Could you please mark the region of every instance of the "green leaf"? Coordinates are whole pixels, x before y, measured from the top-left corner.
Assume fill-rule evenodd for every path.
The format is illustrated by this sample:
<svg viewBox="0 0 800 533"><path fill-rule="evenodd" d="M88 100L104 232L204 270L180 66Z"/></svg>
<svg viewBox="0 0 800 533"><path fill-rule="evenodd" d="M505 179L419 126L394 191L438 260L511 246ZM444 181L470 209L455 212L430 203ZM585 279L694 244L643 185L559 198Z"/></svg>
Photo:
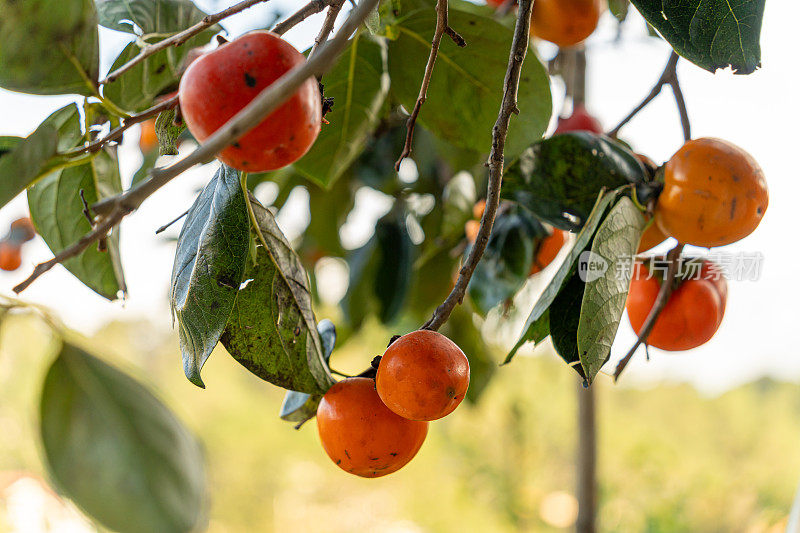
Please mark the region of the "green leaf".
<svg viewBox="0 0 800 533"><path fill-rule="evenodd" d="M0 136L0 158L8 153L21 142L25 139L24 138L15 136Z"/></svg>
<svg viewBox="0 0 800 533"><path fill-rule="evenodd" d="M284 397L279 414L280 418L287 421L299 423L297 427L315 416L317 409L322 397L320 394L311 395L306 393L295 391L288 391ZM333 322L327 319L324 319L317 324L317 328L322 344L323 353L326 365L336 344L336 331Z"/></svg>
<svg viewBox="0 0 800 533"><path fill-rule="evenodd" d="M373 38L363 33L358 33L333 68L323 79L325 97L334 97L334 107L326 117L330 123L323 126L319 136L308 153L292 166L307 178L323 186L328 186L340 176L363 150L367 137L374 129L380 118L380 112L389 90L389 78L386 65L387 57L385 40Z"/></svg>
<svg viewBox="0 0 800 533"><path fill-rule="evenodd" d="M493 228L491 237L483 257L476 268L468 288L470 298L477 312L485 316L491 309L510 299L522 288L529 276L534 257L535 240L547 235L547 231L530 212L515 205L512 209L498 217Z"/></svg>
<svg viewBox="0 0 800 533"><path fill-rule="evenodd" d="M244 286L240 291L221 339L222 343L233 357L255 375L273 384L291 390L313 394L323 394L334 382L325 364L320 337L312 308L307 274L294 251L277 225L271 212L251 197L249 201L257 238L255 263L248 260Z"/></svg>
<svg viewBox="0 0 800 533"><path fill-rule="evenodd" d="M618 197L616 190L599 196L593 208L582 229L578 234L567 256L531 311L517 343L507 356L503 364L509 363L519 349L527 342L540 342L549 334L551 326L550 316L556 316L548 311L556 298L576 271L576 264L580 256L589 245L609 206Z"/></svg>
<svg viewBox="0 0 800 533"><path fill-rule="evenodd" d="M204 461L200 446L196 439L165 405L135 379L74 346L65 343L45 377L40 404L42 445L48 469L57 488L106 528L123 533L149 531L184 533L201 529L207 501Z"/></svg>
<svg viewBox="0 0 800 533"><path fill-rule="evenodd" d="M0 159L0 208L28 187L32 183L58 166L63 164L69 160L61 156L57 156L58 152L67 150L76 146L84 138L80 128L80 119L76 104L70 104L53 113L30 135L22 141L16 142L13 148Z"/></svg>
<svg viewBox="0 0 800 533"><path fill-rule="evenodd" d="M608 0L609 11L616 17L619 22L623 22L627 17L629 11L630 5L630 0Z"/></svg>
<svg viewBox="0 0 800 533"><path fill-rule="evenodd" d="M177 143L181 135L186 129L185 122L181 120L177 126L175 123L176 111L174 108L160 112L156 120L155 127L159 145L158 155L178 155L178 150Z"/></svg>
<svg viewBox="0 0 800 533"><path fill-rule="evenodd" d="M99 22L103 26L116 30L134 34L150 34L154 33L163 34L180 31L191 26L203 18L206 14L195 6L190 0L96 0L96 4Z"/></svg>
<svg viewBox="0 0 800 533"><path fill-rule="evenodd" d="M310 220L303 237L303 246L306 251L313 251L315 255L320 253L329 256L341 257L346 253L340 242L339 229L344 223L354 204L355 190L352 181L348 178L335 181L329 189L312 185L308 185L309 199Z"/></svg>
<svg viewBox="0 0 800 533"><path fill-rule="evenodd" d="M503 86L513 31L488 17L456 10L451 10L449 24L468 42L466 48L460 48L447 36L442 41L426 100L418 120L436 135L457 146L487 153L491 146L492 127L496 120L503 94ZM389 70L394 95L407 110L414 108L430 49L436 21L435 13L428 7L414 12L394 26L400 36L389 44ZM541 138L548 125L552 110L552 103L548 75L532 49L524 63L520 80L518 106L522 113L511 120L506 147L506 156L509 161L518 155L531 143Z"/></svg>
<svg viewBox="0 0 800 533"><path fill-rule="evenodd" d="M201 368L219 341L231 314L244 275L249 249L249 223L245 196L240 184L238 171L222 165L191 207L179 237L171 279L170 302L174 319L177 319L184 370L188 379L200 387L204 387L200 374Z"/></svg>
<svg viewBox="0 0 800 533"><path fill-rule="evenodd" d="M549 322L550 334L553 345L559 356L571 367L579 373L582 377L586 378L585 372L580 363L576 332L579 326L582 300L584 296L585 285L577 273L573 274L554 299L548 313L554 319Z"/></svg>
<svg viewBox="0 0 800 533"><path fill-rule="evenodd" d="M467 173L459 173L452 177L444 188L442 199L443 216L441 233L438 237L444 237L463 234L466 222L472 218L474 206L477 200L477 194L474 179Z"/></svg>
<svg viewBox="0 0 800 533"><path fill-rule="evenodd" d="M27 194L32 220L37 230L55 255L76 242L93 228L83 212L84 207L80 195L81 190L88 205L122 192L116 148L108 148L100 151L90 162L51 173L30 187ZM107 241L107 251L101 253L96 246L90 246L80 254L63 262L64 266L83 283L102 296L113 301L126 290L119 249L119 227L111 233Z"/></svg>
<svg viewBox="0 0 800 533"><path fill-rule="evenodd" d="M502 195L506 199L512 200L526 207L539 217L557 227L573 231L579 229L588 215L601 191L615 189L626 184L642 182L647 179L646 169L630 150L607 137L587 132L571 132L549 138L534 144L523 153L518 160L509 166L504 173ZM578 223L569 217L578 217Z"/></svg>
<svg viewBox="0 0 800 533"><path fill-rule="evenodd" d="M677 53L701 67L711 72L730 66L736 73L749 74L757 69L761 62L760 37L765 0L739 0L735 2L724 0L631 0L647 21L670 43Z"/></svg>
<svg viewBox="0 0 800 533"><path fill-rule="evenodd" d="M159 155L159 150L153 149L143 154L143 159L139 169L133 175L130 186L132 188L142 182L149 177L150 172L154 167Z"/></svg>
<svg viewBox="0 0 800 533"><path fill-rule="evenodd" d="M0 80L0 87L25 93L46 95L74 93L89 96L95 95L99 69L99 58L97 17L92 0L0 0Z"/></svg>
<svg viewBox="0 0 800 533"><path fill-rule="evenodd" d="M350 253L347 259L350 270L350 278L347 292L342 301L342 306L349 324L356 329L369 313L375 312L383 323L389 323L397 317L407 299L411 284L414 256L414 246L409 236L404 217L394 213L390 213L377 222L373 237L362 247Z"/></svg>
<svg viewBox="0 0 800 533"><path fill-rule="evenodd" d="M577 328L577 348L586 377L590 383L608 358L624 309L630 283L633 261L645 223L644 217L628 197L622 196L599 227L593 241L591 251L593 259L598 258L605 262L607 267L602 276L587 281L580 309L580 321Z"/></svg>

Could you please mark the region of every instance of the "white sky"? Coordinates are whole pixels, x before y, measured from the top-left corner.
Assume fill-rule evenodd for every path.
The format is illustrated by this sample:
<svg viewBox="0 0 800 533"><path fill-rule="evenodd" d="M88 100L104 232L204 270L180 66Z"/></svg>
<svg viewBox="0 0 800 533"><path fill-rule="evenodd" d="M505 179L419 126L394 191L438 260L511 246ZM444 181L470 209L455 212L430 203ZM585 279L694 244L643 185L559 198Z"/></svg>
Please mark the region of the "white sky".
<svg viewBox="0 0 800 533"><path fill-rule="evenodd" d="M679 72L687 100L695 137L714 136L730 140L751 152L764 168L770 188L770 208L755 234L723 250L730 252L761 252L765 256L761 278L758 282L732 282L725 318L718 334L705 346L681 355L650 350L653 357L648 364L641 353L630 365L626 382L645 384L663 379L687 381L712 394L766 374L792 381L800 381L800 360L794 328L800 316L796 308L800 295L793 272L800 255L792 243L796 233L796 199L800 197L800 187L794 167L793 136L800 114L792 96L800 82L791 41L800 6L797 2L772 2L767 5L762 35L762 69L749 76L734 76L727 71L712 75L682 60ZM168 239L177 235L180 224L156 238L154 230L184 211L213 172L213 168L196 168L168 184L123 223L122 254L130 295L126 302L109 303L86 288L59 266L22 293L25 299L53 307L68 325L89 333L109 320L147 318L157 327L169 327L170 320L166 297L175 244ZM608 127L625 115L648 92L662 70L670 50L665 43L645 37L640 16L633 12L622 44L614 43L615 25L608 14L589 43L588 107ZM658 162L666 160L683 142L671 94L667 91L623 130L622 137ZM27 135L52 111L71 100L63 97L37 97L0 90L0 135ZM29 273L33 265L52 256L40 238L26 247L23 267L14 273L0 272L0 289L6 293ZM364 192L349 241L356 243L366 238L358 228L368 227L387 207ZM132 128L120 153L125 179L139 166L138 128ZM311 42L322 20L317 15L285 36L301 50ZM292 199L291 215L278 218L290 235L304 224L303 194ZM28 211L23 194L0 210L0 229ZM117 33L103 30L104 68L108 67L116 49L125 43ZM270 18L255 19L246 12L225 24L234 36ZM635 338L625 318L613 351L616 357L622 356ZM268 5L287 11L297 4L290 0L272 0ZM234 2L197 2L209 11Z"/></svg>

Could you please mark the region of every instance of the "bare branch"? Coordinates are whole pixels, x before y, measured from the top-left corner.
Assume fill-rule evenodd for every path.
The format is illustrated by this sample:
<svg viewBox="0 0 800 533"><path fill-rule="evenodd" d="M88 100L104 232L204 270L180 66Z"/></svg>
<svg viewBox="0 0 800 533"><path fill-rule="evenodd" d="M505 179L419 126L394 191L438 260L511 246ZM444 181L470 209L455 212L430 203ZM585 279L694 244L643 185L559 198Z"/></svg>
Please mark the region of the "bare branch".
<svg viewBox="0 0 800 533"><path fill-rule="evenodd" d="M488 190L485 209L474 245L460 270L457 282L445 301L437 308L433 315L422 327L423 329L438 330L448 319L454 307L462 302L469 282L488 244L500 200L500 192L504 162L504 150L511 114L518 114L517 99L521 69L528 50L529 42L530 19L533 0L520 0L515 29L504 85L504 94L497 120L492 130L493 138L488 164L489 169Z"/></svg>
<svg viewBox="0 0 800 533"><path fill-rule="evenodd" d="M99 84L106 84L114 82L120 76L148 57L160 51L173 46L180 46L192 37L198 34L222 20L240 12L256 4L269 1L270 0L245 0L237 4L215 14L205 16L201 21L186 29L168 38L156 43L145 45L136 56L106 76Z"/></svg>
<svg viewBox="0 0 800 533"><path fill-rule="evenodd" d="M335 23L344 3L344 0L332 0L328 8L325 19L309 55L310 58L322 43L326 42L330 34L333 30Z"/></svg>
<svg viewBox="0 0 800 533"><path fill-rule="evenodd" d="M107 143L118 140L128 128L134 125L145 121L157 115L162 111L175 107L178 103L178 96L176 95L163 101L140 113L133 115L122 120L122 124L109 132L106 136L83 146L71 150L67 155L74 155L82 153L92 153L98 151Z"/></svg>
<svg viewBox="0 0 800 533"><path fill-rule="evenodd" d="M680 117L684 139L687 143L691 138L691 126L689 117L684 97L677 74L676 70L673 76L670 80L669 84L673 92Z"/></svg>
<svg viewBox="0 0 800 533"><path fill-rule="evenodd" d="M465 40L448 25L448 0L437 0L436 8L437 19L429 56L422 81L419 94L414 107L407 121L407 133L404 147L398 159L395 163L395 170L399 170L401 162L411 154L415 125L421 109L427 98L427 93L443 35L447 34L461 47L467 46Z"/></svg>
<svg viewBox="0 0 800 533"><path fill-rule="evenodd" d="M31 276L13 290L18 293L26 288L41 275L60 262L78 255L91 243L102 238L126 216L139 207L144 200L178 175L196 164L210 161L218 153L253 128L294 93L299 86L308 79L329 70L348 43L350 37L380 0L361 0L357 7L351 11L349 17L334 37L319 48L318 53L301 65L297 66L265 89L245 107L188 156L167 167L155 169L151 172L150 178L124 193L105 199L93 205L92 209L98 217L97 226L78 241L58 254L53 259L37 266Z"/></svg>
<svg viewBox="0 0 800 533"><path fill-rule="evenodd" d="M635 353L639 346L646 342L659 316L669 300L670 295L672 294L680 260L680 255L683 249L684 245L680 243L667 253L667 259L669 262L667 272L655 301L640 331L636 342L623 359L618 364L614 374L615 381L617 381Z"/></svg>
<svg viewBox="0 0 800 533"><path fill-rule="evenodd" d="M670 84L670 80L676 79L676 69L679 58L678 54L673 51L662 74L651 91L640 104L625 117L618 125L608 132L609 137L615 138L618 135L619 131L660 94L665 85Z"/></svg>
<svg viewBox="0 0 800 533"><path fill-rule="evenodd" d="M339 0L311 0L311 1L286 19L275 25L271 31L279 35L282 35L310 16L321 12L327 7L335 2Z"/></svg>

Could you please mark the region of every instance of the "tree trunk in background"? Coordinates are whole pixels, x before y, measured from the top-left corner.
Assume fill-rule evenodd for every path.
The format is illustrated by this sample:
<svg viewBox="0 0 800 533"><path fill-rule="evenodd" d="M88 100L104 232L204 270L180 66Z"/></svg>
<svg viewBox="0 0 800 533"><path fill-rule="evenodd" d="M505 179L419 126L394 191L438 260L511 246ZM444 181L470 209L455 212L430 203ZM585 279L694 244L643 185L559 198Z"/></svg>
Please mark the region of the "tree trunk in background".
<svg viewBox="0 0 800 533"><path fill-rule="evenodd" d="M597 489L596 476L596 437L595 400L594 387L584 388L582 382L578 381L577 391L578 415L578 437L577 470L576 474L577 481L576 494L579 506L576 528L577 533L594 533L596 528Z"/></svg>

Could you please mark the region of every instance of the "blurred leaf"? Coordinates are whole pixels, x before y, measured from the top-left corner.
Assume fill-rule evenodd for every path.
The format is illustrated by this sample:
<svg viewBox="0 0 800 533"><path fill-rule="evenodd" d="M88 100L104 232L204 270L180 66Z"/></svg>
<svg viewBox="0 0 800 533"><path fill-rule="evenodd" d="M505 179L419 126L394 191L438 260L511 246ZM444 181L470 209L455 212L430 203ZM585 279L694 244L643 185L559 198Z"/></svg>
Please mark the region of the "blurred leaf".
<svg viewBox="0 0 800 533"><path fill-rule="evenodd" d="M548 316L557 317L557 320L549 321L550 336L554 347L558 355L571 367L579 373L582 377L586 378L585 372L580 362L576 333L578 328L581 314L581 305L584 295L585 285L577 273L573 273L554 299L549 309Z"/></svg>
<svg viewBox="0 0 800 533"><path fill-rule="evenodd" d="M90 96L95 95L99 68L97 17L92 0L0 0L0 86L7 89L26 93L46 95L72 93Z"/></svg>
<svg viewBox="0 0 800 533"><path fill-rule="evenodd" d="M645 181L647 177L646 170L631 151L607 137L587 132L572 132L555 136L534 144L506 169L503 179L502 196L526 207L540 218L557 227L573 231L580 228L602 190L611 190L627 184ZM565 213L580 219L577 223L567 217Z"/></svg>
<svg viewBox="0 0 800 533"><path fill-rule="evenodd" d="M468 293L476 311L484 316L494 307L510 299L522 288L529 276L533 262L536 240L547 235L547 231L531 213L523 208L516 206L500 214L496 219L489 242L482 259L478 264L468 287Z"/></svg>
<svg viewBox="0 0 800 533"><path fill-rule="evenodd" d="M296 391L288 391L284 397L280 410L279 417L284 420L301 424L315 416L322 395L312 395ZM333 322L327 319L324 319L316 326L322 343L324 360L327 365L336 343L336 331Z"/></svg>
<svg viewBox="0 0 800 533"><path fill-rule="evenodd" d="M143 159L139 169L133 175L130 186L132 188L148 178L150 172L154 167L159 155L159 150L153 149L143 154Z"/></svg>
<svg viewBox="0 0 800 533"><path fill-rule="evenodd" d="M619 193L615 191L603 195L598 198L586 222L575 240L569 253L531 311L521 334L516 344L506 357L504 364L509 363L521 346L528 342L539 342L546 337L550 330L550 316L554 316L548 310L557 296L576 272L576 264L580 256L590 243L598 227L603 220L608 207L617 197Z"/></svg>
<svg viewBox="0 0 800 533"><path fill-rule="evenodd" d="M460 173L453 176L444 188L443 197L443 211L442 232L444 236L463 234L465 223L472 218L473 208L478 199L474 179L468 173Z"/></svg>
<svg viewBox="0 0 800 533"><path fill-rule="evenodd" d="M361 152L368 136L374 129L380 118L379 114L389 90L389 79L386 69L386 46L384 40L375 39L363 33L358 33L333 68L324 78L324 96L334 98L334 108L325 118L331 123L323 125L319 136L308 153L293 165L295 169L309 179L324 187L328 186L338 178Z"/></svg>
<svg viewBox="0 0 800 533"><path fill-rule="evenodd" d="M249 249L249 223L245 198L239 180L239 173L223 164L190 208L179 237L171 279L170 303L174 319L178 322L181 349L185 374L196 385L204 387L200 374L201 368L219 341L231 314L244 275Z"/></svg>
<svg viewBox="0 0 800 533"><path fill-rule="evenodd" d="M735 2L712 0L696 0L689 2L654 0L631 0L647 21L670 43L677 53L701 67L713 73L718 69L730 66L736 73L749 74L757 69L761 62L760 37L765 0L742 0Z"/></svg>
<svg viewBox="0 0 800 533"><path fill-rule="evenodd" d="M74 147L83 139L77 105L70 104L49 115L33 133L23 140L15 143L15 146L0 159L0 208L7 203L32 183L56 167L69 160L56 154Z"/></svg>
<svg viewBox="0 0 800 533"><path fill-rule="evenodd" d="M138 35L155 33L162 34L176 32L186 29L202 19L206 14L195 6L190 0L96 0L99 24L111 29Z"/></svg>
<svg viewBox="0 0 800 533"><path fill-rule="evenodd" d="M178 151L177 142L186 128L185 122L181 120L177 126L174 121L177 111L173 108L161 112L157 117L155 127L159 145L158 151L158 155L177 155Z"/></svg>
<svg viewBox="0 0 800 533"><path fill-rule="evenodd" d="M309 224L304 234L303 245L307 252L317 255L323 255L339 257L344 255L345 251L340 242L339 229L344 223L354 204L355 191L351 184L351 180L343 178L332 184L330 190L314 185L308 185L310 218Z"/></svg>
<svg viewBox="0 0 800 533"><path fill-rule="evenodd" d="M205 472L202 451L196 439L165 405L137 381L75 346L66 343L45 376L41 399L41 435L45 459L54 484L88 514L107 528L124 533L150 531L183 533L200 529L207 501Z"/></svg>
<svg viewBox="0 0 800 533"><path fill-rule="evenodd" d="M414 246L409 236L404 217L393 212L378 221L373 237L362 247L350 253L347 258L350 274L348 289L342 301L342 306L349 325L354 329L358 328L366 316L374 311L384 325L395 319L405 303L410 288L414 257Z"/></svg>
<svg viewBox="0 0 800 533"><path fill-rule="evenodd" d="M448 320L442 328L441 332L459 346L469 360L470 374L470 382L465 398L472 403L476 403L490 382L498 366L491 357L489 348L484 341L480 329L476 325L471 307L466 303L456 307Z"/></svg>
<svg viewBox="0 0 800 533"><path fill-rule="evenodd" d="M627 17L629 11L630 5L630 0L608 0L609 11L616 17L619 22L623 22Z"/></svg>
<svg viewBox="0 0 800 533"><path fill-rule="evenodd" d="M628 197L622 196L599 227L592 243L591 251L592 255L605 261L607 268L601 277L587 280L580 309L580 322L577 327L577 347L581 362L588 380L592 381L608 358L624 309L630 283L633 261L645 223L644 217Z"/></svg>
<svg viewBox="0 0 800 533"><path fill-rule="evenodd" d="M418 120L435 134L455 145L487 153L491 146L491 133L503 95L503 82L508 62L508 53L513 36L513 31L488 17L451 9L449 24L464 37L469 46L460 49L450 38L443 39L425 105ZM400 36L389 44L389 70L392 81L392 91L407 110L412 109L418 96L420 84L430 49L436 18L428 6L402 19L395 28ZM523 66L519 87L519 107L522 113L511 120L506 147L506 159L511 160L533 142L541 138L549 123L552 107L548 75L533 50L527 57Z"/></svg>
<svg viewBox="0 0 800 533"><path fill-rule="evenodd" d="M80 195L82 190L88 206L122 192L116 148L104 148L90 162L51 173L28 189L27 197L32 220L37 230L53 253L57 254L91 231L92 226L83 212L84 207ZM63 262L64 266L84 284L108 300L116 300L120 292L124 293L126 288L119 251L119 228L115 228L107 240L107 251L102 252L95 246L90 246L80 254Z"/></svg>
<svg viewBox="0 0 800 533"><path fill-rule="evenodd" d="M255 262L248 260L244 286L240 290L221 340L230 354L251 372L264 380L286 389L313 394L324 393L333 382L323 357L322 344L312 308L307 274L276 222L270 211L251 197L250 202L258 239Z"/></svg>
<svg viewBox="0 0 800 533"><path fill-rule="evenodd" d="M454 285L453 276L457 263L458 258L452 256L449 247L430 247L433 253L425 258L419 258L415 264L412 273L412 282L407 303L404 311L412 314L418 321L424 321L428 316L447 296Z"/></svg>

